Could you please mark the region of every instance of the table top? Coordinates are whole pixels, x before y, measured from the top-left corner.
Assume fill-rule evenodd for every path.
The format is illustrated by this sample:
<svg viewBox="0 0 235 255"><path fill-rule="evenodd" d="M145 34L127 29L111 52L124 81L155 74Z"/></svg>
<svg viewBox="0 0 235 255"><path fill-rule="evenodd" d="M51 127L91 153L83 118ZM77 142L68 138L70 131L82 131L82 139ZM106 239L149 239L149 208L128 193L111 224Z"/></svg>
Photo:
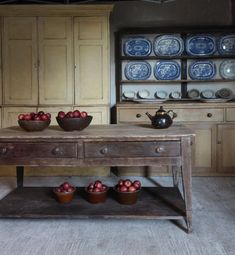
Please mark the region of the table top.
<svg viewBox="0 0 235 255"><path fill-rule="evenodd" d="M15 139L19 140L38 139L77 139L75 140L84 139L112 139L119 140L123 139L127 140L136 139L146 140L153 139L178 139L182 137L190 136L194 136L195 134L193 131L182 125L174 125L166 129L156 129L146 124L129 125L125 124L112 124L108 125L92 125L85 129L81 131L76 131L68 132L64 131L58 126L52 126L42 131L32 132L28 132L24 130L19 127L14 127L4 128L0 129L0 140Z"/></svg>

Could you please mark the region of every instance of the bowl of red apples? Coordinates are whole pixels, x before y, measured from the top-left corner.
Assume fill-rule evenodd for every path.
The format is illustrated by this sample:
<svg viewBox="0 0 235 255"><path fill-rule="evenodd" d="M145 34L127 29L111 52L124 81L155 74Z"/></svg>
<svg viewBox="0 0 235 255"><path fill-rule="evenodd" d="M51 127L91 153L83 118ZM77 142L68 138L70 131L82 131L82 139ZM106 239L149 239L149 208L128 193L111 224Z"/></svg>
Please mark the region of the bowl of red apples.
<svg viewBox="0 0 235 255"><path fill-rule="evenodd" d="M59 125L63 130L68 131L72 131L76 130L80 131L88 127L92 120L92 116L88 115L87 112L83 111L75 110L74 111L70 111L66 113L62 111L58 112L56 119Z"/></svg>
<svg viewBox="0 0 235 255"><path fill-rule="evenodd" d="M120 204L124 204L129 205L134 204L137 202L140 190L141 190L141 182L138 180L132 181L128 179L122 180L123 179L119 180L117 185L114 188L115 191L117 196L117 200Z"/></svg>
<svg viewBox="0 0 235 255"><path fill-rule="evenodd" d="M37 112L39 113L30 112L32 113L19 114L18 117L18 123L21 128L27 131L41 131L45 129L50 125L51 119L51 114L49 113L45 113L42 111Z"/></svg>
<svg viewBox="0 0 235 255"><path fill-rule="evenodd" d="M88 202L96 204L97 203L103 203L105 202L107 198L108 186L102 183L101 181L97 180L96 181L89 184L88 187L85 188L86 196Z"/></svg>
<svg viewBox="0 0 235 255"><path fill-rule="evenodd" d="M67 182L65 182L60 185L60 186L53 189L53 191L56 196L57 200L61 203L65 203L70 202L73 198L76 188L69 183Z"/></svg>

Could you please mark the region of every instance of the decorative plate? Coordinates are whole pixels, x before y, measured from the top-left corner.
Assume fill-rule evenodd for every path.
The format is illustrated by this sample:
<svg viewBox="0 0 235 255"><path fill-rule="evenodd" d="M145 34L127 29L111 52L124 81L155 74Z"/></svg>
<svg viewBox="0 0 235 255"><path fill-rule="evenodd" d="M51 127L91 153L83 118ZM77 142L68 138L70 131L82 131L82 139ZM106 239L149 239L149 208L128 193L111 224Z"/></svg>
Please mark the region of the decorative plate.
<svg viewBox="0 0 235 255"><path fill-rule="evenodd" d="M159 99L166 99L168 97L168 93L165 91L158 91L155 93L155 97Z"/></svg>
<svg viewBox="0 0 235 255"><path fill-rule="evenodd" d="M216 43L215 38L214 36L206 35L193 35L195 36L190 36L186 38L186 51L189 55L198 56L205 56L214 54L216 50Z"/></svg>
<svg viewBox="0 0 235 255"><path fill-rule="evenodd" d="M223 61L220 65L219 69L221 77L225 79L235 79L235 60L227 60Z"/></svg>
<svg viewBox="0 0 235 255"><path fill-rule="evenodd" d="M181 55L184 50L184 44L183 40L180 36L168 35L164 35L160 36L157 36L154 41L154 53L158 56L177 56Z"/></svg>
<svg viewBox="0 0 235 255"><path fill-rule="evenodd" d="M210 89L205 89L207 90L203 90L201 93L201 97L204 99L210 99L215 98L215 92L214 91Z"/></svg>
<svg viewBox="0 0 235 255"><path fill-rule="evenodd" d="M221 89L216 92L216 96L223 99L231 99L233 97L233 93L231 89L227 88L223 88Z"/></svg>
<svg viewBox="0 0 235 255"><path fill-rule="evenodd" d="M135 91L128 90L124 92L123 91L123 96L127 99L134 99L136 95Z"/></svg>
<svg viewBox="0 0 235 255"><path fill-rule="evenodd" d="M170 93L170 97L173 99L180 99L181 97L181 92L179 91L174 91Z"/></svg>
<svg viewBox="0 0 235 255"><path fill-rule="evenodd" d="M152 47L151 43L147 38L143 37L132 37L134 38L130 38L125 41L123 47L124 55L129 56L147 56L151 53L152 49Z"/></svg>
<svg viewBox="0 0 235 255"><path fill-rule="evenodd" d="M215 76L216 72L216 68L215 64L211 61L196 61L192 63L191 63L188 69L188 71L189 75L192 80L209 80L213 78Z"/></svg>
<svg viewBox="0 0 235 255"><path fill-rule="evenodd" d="M131 62L127 63L125 67L124 72L125 75L128 80L145 80L149 78L151 74L151 67L149 63L145 61L137 61L135 62Z"/></svg>
<svg viewBox="0 0 235 255"><path fill-rule="evenodd" d="M227 35L222 37L219 39L218 48L220 54L235 54L235 34L230 34L232 35Z"/></svg>
<svg viewBox="0 0 235 255"><path fill-rule="evenodd" d="M150 94L150 92L148 90L144 89L139 91L138 90L137 96L138 94L138 97L142 99L146 99L149 98Z"/></svg>
<svg viewBox="0 0 235 255"><path fill-rule="evenodd" d="M187 97L191 99L195 99L199 98L200 94L199 90L195 89L190 89L192 90L189 90L187 94L189 96Z"/></svg>
<svg viewBox="0 0 235 255"><path fill-rule="evenodd" d="M158 61L155 66L154 69L154 76L159 80L173 80L177 79L180 75L180 66L177 61L172 61L168 60L170 61Z"/></svg>

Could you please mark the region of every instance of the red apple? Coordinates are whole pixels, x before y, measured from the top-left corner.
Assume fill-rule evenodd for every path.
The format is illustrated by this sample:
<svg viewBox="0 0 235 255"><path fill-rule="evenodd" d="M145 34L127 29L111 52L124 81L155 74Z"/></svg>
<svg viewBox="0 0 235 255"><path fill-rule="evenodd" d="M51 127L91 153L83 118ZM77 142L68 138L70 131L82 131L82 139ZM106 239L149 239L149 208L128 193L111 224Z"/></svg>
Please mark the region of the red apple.
<svg viewBox="0 0 235 255"><path fill-rule="evenodd" d="M119 186L119 191L122 192L127 192L128 190L129 189L125 186L121 186L120 188Z"/></svg>
<svg viewBox="0 0 235 255"><path fill-rule="evenodd" d="M74 112L70 111L68 112L67 112L66 116L69 118L73 118L74 116L73 117L73 113Z"/></svg>
<svg viewBox="0 0 235 255"><path fill-rule="evenodd" d="M118 181L118 185L121 186L125 185L124 184L124 181L122 179Z"/></svg>
<svg viewBox="0 0 235 255"><path fill-rule="evenodd" d="M44 121L48 120L48 118L46 114L42 114L44 115L40 115L42 116L40 117L42 121Z"/></svg>
<svg viewBox="0 0 235 255"><path fill-rule="evenodd" d="M104 191L108 188L107 187L106 185L102 185L102 189L100 190Z"/></svg>
<svg viewBox="0 0 235 255"><path fill-rule="evenodd" d="M88 114L86 113L88 112L83 111L80 113L82 118L86 118Z"/></svg>
<svg viewBox="0 0 235 255"><path fill-rule="evenodd" d="M24 114L19 114L18 117L19 120L24 120L25 116Z"/></svg>
<svg viewBox="0 0 235 255"><path fill-rule="evenodd" d="M25 115L24 119L28 121L33 119L31 118L30 114L25 114Z"/></svg>
<svg viewBox="0 0 235 255"><path fill-rule="evenodd" d="M94 189L94 192L101 192L101 189L97 187Z"/></svg>
<svg viewBox="0 0 235 255"><path fill-rule="evenodd" d="M69 187L70 189L70 184L68 182L64 182L63 185L63 189L68 190Z"/></svg>
<svg viewBox="0 0 235 255"><path fill-rule="evenodd" d="M132 184L132 182L128 179L127 178L124 182L124 184L128 189Z"/></svg>
<svg viewBox="0 0 235 255"><path fill-rule="evenodd" d="M94 184L92 183L91 182L88 186L88 189L93 189L94 188Z"/></svg>
<svg viewBox="0 0 235 255"><path fill-rule="evenodd" d="M133 186L137 189L139 189L141 186L141 182L137 180L136 179L133 183Z"/></svg>
<svg viewBox="0 0 235 255"><path fill-rule="evenodd" d="M34 118L34 117L36 114L37 113L31 112L30 115L33 120Z"/></svg>
<svg viewBox="0 0 235 255"><path fill-rule="evenodd" d="M96 187L94 188L98 188L101 189L102 187L102 182L98 181L96 181L94 185Z"/></svg>
<svg viewBox="0 0 235 255"><path fill-rule="evenodd" d="M51 120L51 114L50 113L46 113L46 114L49 120L50 118Z"/></svg>
<svg viewBox="0 0 235 255"><path fill-rule="evenodd" d="M63 119L65 116L66 115L65 112L61 111L59 112L58 113L58 118Z"/></svg>
<svg viewBox="0 0 235 255"><path fill-rule="evenodd" d="M44 114L44 111L39 111L38 114L40 116Z"/></svg>
<svg viewBox="0 0 235 255"><path fill-rule="evenodd" d="M128 189L129 192L133 192L137 190L136 189L132 184Z"/></svg>
<svg viewBox="0 0 235 255"><path fill-rule="evenodd" d="M34 120L39 121L41 120L40 116L36 116L35 118L34 116Z"/></svg>
<svg viewBox="0 0 235 255"><path fill-rule="evenodd" d="M75 118L79 118L81 115L80 111L79 110L75 110L73 113L73 117Z"/></svg>
<svg viewBox="0 0 235 255"><path fill-rule="evenodd" d="M73 192L74 188L73 187L69 187L67 190L67 192Z"/></svg>

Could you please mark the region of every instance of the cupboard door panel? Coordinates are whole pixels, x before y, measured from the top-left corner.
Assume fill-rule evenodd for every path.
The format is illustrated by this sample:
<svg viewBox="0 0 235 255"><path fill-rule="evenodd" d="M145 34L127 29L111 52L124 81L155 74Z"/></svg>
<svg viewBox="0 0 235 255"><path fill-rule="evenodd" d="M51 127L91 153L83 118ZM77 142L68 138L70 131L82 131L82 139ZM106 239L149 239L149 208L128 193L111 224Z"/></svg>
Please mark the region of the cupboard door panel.
<svg viewBox="0 0 235 255"><path fill-rule="evenodd" d="M73 73L72 50L72 43L71 18L63 17L40 17L39 20L39 57L40 61L39 74L39 104L73 104Z"/></svg>
<svg viewBox="0 0 235 255"><path fill-rule="evenodd" d="M235 149L235 126L231 124L226 124L228 125L219 125L218 128L218 156L217 154L218 166L217 171L220 173L235 173L235 153L234 155Z"/></svg>
<svg viewBox="0 0 235 255"><path fill-rule="evenodd" d="M107 17L76 17L74 25L74 34L75 56L75 103L80 105L99 104L105 104L109 103L109 54L108 31L108 21Z"/></svg>
<svg viewBox="0 0 235 255"><path fill-rule="evenodd" d="M4 88L3 86L4 100L4 104L20 104L24 105L31 104L37 104L38 100L38 95L37 97L38 89L37 66L37 50L36 27L36 18L24 17L8 17L4 18L3 45L3 80Z"/></svg>

